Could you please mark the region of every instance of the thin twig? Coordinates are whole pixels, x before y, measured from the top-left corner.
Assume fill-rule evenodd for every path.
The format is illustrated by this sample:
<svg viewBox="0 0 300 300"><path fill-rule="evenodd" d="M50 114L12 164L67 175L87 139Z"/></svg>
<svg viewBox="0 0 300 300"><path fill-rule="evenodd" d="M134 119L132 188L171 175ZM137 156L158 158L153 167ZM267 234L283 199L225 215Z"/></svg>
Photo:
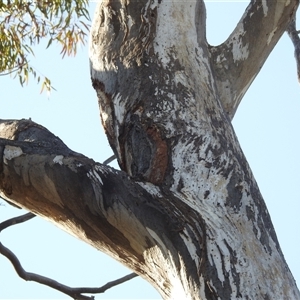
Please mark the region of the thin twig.
<svg viewBox="0 0 300 300"><path fill-rule="evenodd" d="M111 162L117 158L115 157L117 156L113 155L107 159L103 162L103 165L107 165Z"/></svg>
<svg viewBox="0 0 300 300"><path fill-rule="evenodd" d="M0 242L0 253L9 259L9 260L13 265L18 275L23 279L27 281L32 281L37 282L41 284L46 285L63 293L77 300L81 300L94 299L94 296L86 296L81 294L86 293L94 294L99 293L104 293L108 289L125 282L139 275L132 273L116 280L109 282L101 287L97 287L95 288L91 287L87 287L73 288L62 284L50 278L33 273L26 272L22 266L16 255L10 250L7 248Z"/></svg>
<svg viewBox="0 0 300 300"><path fill-rule="evenodd" d="M83 300L90 299L94 299L94 297L82 296L84 295L77 294L72 291L72 288L70 288L55 281L49 278L33 273L26 272L23 268L20 262L16 256L12 251L7 248L0 242L0 253L6 257L13 265L18 275L23 279L27 281L34 281L44 285L46 285L68 295L74 299L85 299Z"/></svg>
<svg viewBox="0 0 300 300"><path fill-rule="evenodd" d="M0 73L0 76L6 76L12 74L14 72L18 71L20 68L29 63L29 62L30 61L26 62L17 66L13 67L8 71L5 73Z"/></svg>
<svg viewBox="0 0 300 300"><path fill-rule="evenodd" d="M107 283L101 287L87 287L73 288L62 284L52 279L38 274L32 273L25 271L16 255L12 251L6 247L0 242L0 253L4 256L11 262L20 278L24 279L26 281L32 281L48 286L65 294L77 300L93 300L95 296L86 296L81 294L87 293L92 294L103 293L107 290L113 287L123 283L139 275L132 273L118 279ZM23 215L9 219L5 221L0 223L0 232L5 229L11 226L27 221L36 216L30 212Z"/></svg>
<svg viewBox="0 0 300 300"><path fill-rule="evenodd" d="M8 227L27 221L37 216L30 212L23 215L9 219L5 221L0 223L0 232Z"/></svg>

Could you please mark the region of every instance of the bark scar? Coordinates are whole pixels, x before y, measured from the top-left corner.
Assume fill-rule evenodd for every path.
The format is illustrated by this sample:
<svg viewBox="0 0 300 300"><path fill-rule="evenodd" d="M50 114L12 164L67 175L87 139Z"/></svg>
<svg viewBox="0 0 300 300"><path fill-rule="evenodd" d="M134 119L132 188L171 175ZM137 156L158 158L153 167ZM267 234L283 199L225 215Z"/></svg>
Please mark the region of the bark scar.
<svg viewBox="0 0 300 300"><path fill-rule="evenodd" d="M150 137L154 144L156 148L156 150L152 158L151 166L149 170L148 181L149 181L154 184L162 183L163 179L164 181L165 173L167 168L168 160L168 150L166 141L162 139L159 131L156 127L152 126L147 129L147 135Z"/></svg>

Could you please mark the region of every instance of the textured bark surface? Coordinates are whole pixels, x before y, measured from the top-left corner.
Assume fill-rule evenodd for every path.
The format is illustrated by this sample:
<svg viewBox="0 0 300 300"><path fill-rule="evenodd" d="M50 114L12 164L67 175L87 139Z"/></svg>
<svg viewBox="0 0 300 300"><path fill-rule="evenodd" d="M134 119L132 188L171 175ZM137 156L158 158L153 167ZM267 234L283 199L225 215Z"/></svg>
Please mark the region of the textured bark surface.
<svg viewBox="0 0 300 300"><path fill-rule="evenodd" d="M300 299L300 295L280 249L267 209L232 128L231 121L241 99L292 18L298 5L297 1L255 1L251 3L234 31L222 45L213 47L207 44L205 34L205 6L202 1L186 2L141 0L137 1L107 0L99 3L91 33L90 54L92 82L98 96L101 119L111 146L118 159L121 171L104 166L68 149L63 143L44 128L28 120L1 122L0 147L2 158L0 165L0 184L1 196L50 220L95 247L107 253L129 267L149 281L165 299Z"/></svg>

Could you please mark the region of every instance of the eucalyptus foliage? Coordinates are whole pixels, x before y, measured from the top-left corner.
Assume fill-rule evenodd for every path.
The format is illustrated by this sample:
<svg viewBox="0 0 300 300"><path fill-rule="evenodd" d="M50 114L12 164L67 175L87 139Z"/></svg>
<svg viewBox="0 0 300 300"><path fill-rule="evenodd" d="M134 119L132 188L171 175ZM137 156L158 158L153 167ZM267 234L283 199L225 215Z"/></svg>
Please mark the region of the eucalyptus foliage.
<svg viewBox="0 0 300 300"><path fill-rule="evenodd" d="M33 46L38 45L42 40L46 42L47 48L54 42L60 43L62 58L66 55L76 55L78 43L85 44L88 31L90 19L88 9L88 0L40 0L24 1L20 0L12 1L9 0L5 1L0 1L0 75L14 74L19 77L21 85L28 82L30 73L37 81L42 83L42 89L51 90L51 83L49 78L38 73L30 63L30 59L34 54Z"/></svg>

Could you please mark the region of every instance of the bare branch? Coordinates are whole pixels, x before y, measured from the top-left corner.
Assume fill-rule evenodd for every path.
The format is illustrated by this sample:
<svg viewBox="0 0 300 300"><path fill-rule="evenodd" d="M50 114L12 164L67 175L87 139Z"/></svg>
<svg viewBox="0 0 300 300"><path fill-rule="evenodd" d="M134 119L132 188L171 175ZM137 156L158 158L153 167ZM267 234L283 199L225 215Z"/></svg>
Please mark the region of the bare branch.
<svg viewBox="0 0 300 300"><path fill-rule="evenodd" d="M23 279L27 281L33 281L41 284L46 285L63 293L75 299L81 300L92 299L95 297L91 296L86 296L81 294L86 293L103 293L107 290L115 286L125 282L139 275L132 273L116 280L109 282L101 287L91 288L84 287L76 288L72 288L47 277L43 276L33 273L26 272L22 266L20 262L14 253L3 245L4 244L0 243L0 253L6 257L13 265L18 275Z"/></svg>
<svg viewBox="0 0 300 300"><path fill-rule="evenodd" d="M107 290L115 286L123 283L139 275L132 273L118 279L107 283L101 287L91 288L84 287L76 288L72 288L62 284L54 280L44 276L33 273L30 273L25 271L16 255L9 249L0 242L0 253L4 256L11 262L15 269L18 275L23 279L27 281L33 281L41 284L46 285L63 293L68 295L74 299L82 300L89 299L94 299L94 296L86 296L81 294L85 293L89 293L93 294L98 293L103 293ZM29 220L36 216L32 213L27 213L17 217L12 218L0 223L0 232L10 226L18 224Z"/></svg>
<svg viewBox="0 0 300 300"><path fill-rule="evenodd" d="M90 293L103 293L108 289L123 283L132 279L138 276L139 275L135 273L131 273L127 275L116 280L109 282L101 287L99 288L95 288L95 290L89 292ZM88 292L85 292L87 294ZM90 289L92 290L92 288Z"/></svg>
<svg viewBox="0 0 300 300"><path fill-rule="evenodd" d="M49 286L68 295L74 299L94 299L94 297L82 296L84 295L77 294L71 288L61 284L49 278L33 273L29 273L25 271L20 263L20 262L14 253L7 248L1 243L0 244L0 253L10 260L10 261L13 265L18 275L23 279L27 281L34 281L39 283L45 285Z"/></svg>
<svg viewBox="0 0 300 300"><path fill-rule="evenodd" d="M30 212L23 215L9 219L1 223L0 224L0 232L5 229L13 225L15 225L29 220L37 216Z"/></svg>
<svg viewBox="0 0 300 300"><path fill-rule="evenodd" d="M107 159L103 162L103 165L107 165L112 162L112 161L116 159L116 157L117 156L113 155Z"/></svg>

